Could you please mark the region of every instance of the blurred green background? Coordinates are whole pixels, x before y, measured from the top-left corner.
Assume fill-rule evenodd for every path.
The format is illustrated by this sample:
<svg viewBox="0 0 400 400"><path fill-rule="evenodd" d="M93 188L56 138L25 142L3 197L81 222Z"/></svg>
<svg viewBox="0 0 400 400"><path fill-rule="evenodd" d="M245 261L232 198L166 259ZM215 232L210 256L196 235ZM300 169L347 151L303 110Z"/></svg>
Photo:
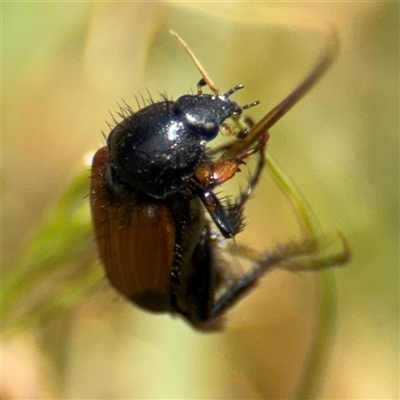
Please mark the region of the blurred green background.
<svg viewBox="0 0 400 400"><path fill-rule="evenodd" d="M177 317L149 315L124 302L109 286L96 262L88 205L88 154L105 143L100 132L108 133L109 111L116 111L121 98L136 108L133 94L164 91L175 98L195 87L199 76L187 56L167 32L172 28L187 41L222 91L243 82L246 89L234 96L240 105L259 99L262 103L248 112L258 119L287 95L311 67L324 45L323 30L332 24L339 30L342 45L340 58L316 88L272 130L268 149L302 189L328 232L342 231L352 245L353 261L344 268L336 270L337 319L334 339L321 369L324 379L314 397L337 399L397 399L399 387L398 163L399 103L399 4L387 2L247 3L170 3L2 2L2 68L3 331L3 398L112 398L297 398L301 390L302 375L318 320L319 274L271 272L249 297L228 314L224 333L207 335L195 332ZM247 209L248 225L242 239L266 250L299 234L291 209L267 174Z"/></svg>

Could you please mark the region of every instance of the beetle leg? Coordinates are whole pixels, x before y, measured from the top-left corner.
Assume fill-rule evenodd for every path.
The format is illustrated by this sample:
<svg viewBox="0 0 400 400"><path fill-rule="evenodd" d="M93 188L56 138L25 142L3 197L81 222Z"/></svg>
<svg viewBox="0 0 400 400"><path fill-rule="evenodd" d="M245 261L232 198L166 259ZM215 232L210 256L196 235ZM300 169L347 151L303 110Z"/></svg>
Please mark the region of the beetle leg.
<svg viewBox="0 0 400 400"><path fill-rule="evenodd" d="M209 188L201 186L198 186L197 193L210 215L212 219L222 234L226 238L232 238L243 229L243 210L244 206L258 182L265 164L265 156L263 146L257 150L258 160L256 168L254 172L251 176L246 189L242 191L238 199L234 203L230 203L223 205L216 195L212 191L215 185L213 185Z"/></svg>
<svg viewBox="0 0 400 400"><path fill-rule="evenodd" d="M318 239L308 239L295 242L291 242L279 247L274 251L265 253L261 253L249 247L242 245L228 245L226 250L231 254L241 257L253 263L255 267L252 271L243 276L230 279L236 281L230 284L223 295L217 300L210 311L210 318L218 317L243 297L258 281L263 275L272 270L278 268L294 272L307 271L318 271L335 265L339 266L347 263L350 257L350 248L345 238L341 235L338 240L327 241L323 247ZM331 247L340 243L341 251L332 251Z"/></svg>
<svg viewBox="0 0 400 400"><path fill-rule="evenodd" d="M252 148L244 150L236 156L224 160L222 156L217 162L207 161L203 163L196 169L195 174L196 181L201 184L204 188L210 190L218 186L231 179L238 172L240 172L240 165L245 164L244 160L254 154L263 152L265 146L269 138L269 134L267 131L262 133L261 137L258 143ZM226 150L230 150L228 146Z"/></svg>
<svg viewBox="0 0 400 400"><path fill-rule="evenodd" d="M213 291L219 279L213 268L212 249L214 244L210 236L210 230L208 226L205 226L202 231L200 239L188 264L192 267L182 273L181 280L183 283L180 287L176 289L176 301L180 313L184 315L193 323L200 320L208 320L213 301Z"/></svg>
<svg viewBox="0 0 400 400"><path fill-rule="evenodd" d="M221 233L226 238L231 238L241 231L243 226L242 221L243 220L242 213L242 206L241 202L236 203L227 206L222 204L216 195L210 190L206 190L202 188L198 188L197 193L211 217Z"/></svg>

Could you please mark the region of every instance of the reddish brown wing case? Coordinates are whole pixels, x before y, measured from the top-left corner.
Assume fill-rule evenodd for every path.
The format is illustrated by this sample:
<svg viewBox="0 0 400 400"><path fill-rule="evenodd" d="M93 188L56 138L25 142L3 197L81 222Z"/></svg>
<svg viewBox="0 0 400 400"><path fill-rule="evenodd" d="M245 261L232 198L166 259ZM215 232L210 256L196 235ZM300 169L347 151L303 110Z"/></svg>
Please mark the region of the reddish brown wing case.
<svg viewBox="0 0 400 400"><path fill-rule="evenodd" d="M103 147L95 155L93 159L90 198L95 233L101 259L106 271L107 276L113 286L128 298L144 308L156 311L164 311L170 308L170 299L171 272L175 247L175 226L169 209L161 203L154 200L139 200L139 196L134 193L118 197L111 189L105 178L106 168L109 161L109 151L107 147Z"/></svg>

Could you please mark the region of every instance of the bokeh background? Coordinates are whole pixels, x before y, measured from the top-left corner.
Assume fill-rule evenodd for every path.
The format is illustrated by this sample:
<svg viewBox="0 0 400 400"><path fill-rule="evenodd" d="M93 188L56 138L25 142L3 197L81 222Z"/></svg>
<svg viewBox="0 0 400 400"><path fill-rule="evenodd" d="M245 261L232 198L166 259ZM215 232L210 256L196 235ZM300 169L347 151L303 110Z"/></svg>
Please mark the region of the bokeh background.
<svg viewBox="0 0 400 400"><path fill-rule="evenodd" d="M257 120L284 97L307 72L324 47L324 29L334 24L341 36L341 56L319 85L272 130L268 150L303 190L327 232L343 232L351 244L354 259L344 268L335 270L336 290L336 323L322 363L318 365L323 380L312 390L313 397L336 399L395 399L399 397L398 152L399 116L399 4L391 2L317 2L275 3L243 2L172 3L2 2L2 125L3 275L7 298L3 298L2 399L49 398L130 398L299 398L308 355L319 319L320 283L318 274L275 271L266 276L254 292L228 314L225 332L205 335L194 331L177 317L148 315L123 301L107 284L96 261L86 195L88 190L87 154L105 143L101 131L108 133L109 111L116 111L121 98L136 108L133 94L164 91L175 98L195 88L199 75L186 55L167 31L175 30L188 42L222 91L242 82L246 88L234 97L241 105L259 98L261 105L248 111ZM267 249L294 238L299 234L290 206L267 174L249 207L245 240L257 247Z"/></svg>

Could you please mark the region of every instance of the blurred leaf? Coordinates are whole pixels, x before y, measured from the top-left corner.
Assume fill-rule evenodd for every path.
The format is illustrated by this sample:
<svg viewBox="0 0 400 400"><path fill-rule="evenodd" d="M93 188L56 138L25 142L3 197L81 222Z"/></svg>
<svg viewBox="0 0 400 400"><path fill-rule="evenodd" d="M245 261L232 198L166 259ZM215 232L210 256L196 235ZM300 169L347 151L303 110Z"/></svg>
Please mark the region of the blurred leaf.
<svg viewBox="0 0 400 400"><path fill-rule="evenodd" d="M71 306L85 294L98 280L102 270L93 266L95 254L91 248L92 234L91 221L87 196L89 180L86 172L76 176L60 199L50 208L43 215L30 235L31 241L19 259L13 264L6 267L3 276L3 324L6 328L15 323L25 324L48 317L57 312L62 308Z"/></svg>

